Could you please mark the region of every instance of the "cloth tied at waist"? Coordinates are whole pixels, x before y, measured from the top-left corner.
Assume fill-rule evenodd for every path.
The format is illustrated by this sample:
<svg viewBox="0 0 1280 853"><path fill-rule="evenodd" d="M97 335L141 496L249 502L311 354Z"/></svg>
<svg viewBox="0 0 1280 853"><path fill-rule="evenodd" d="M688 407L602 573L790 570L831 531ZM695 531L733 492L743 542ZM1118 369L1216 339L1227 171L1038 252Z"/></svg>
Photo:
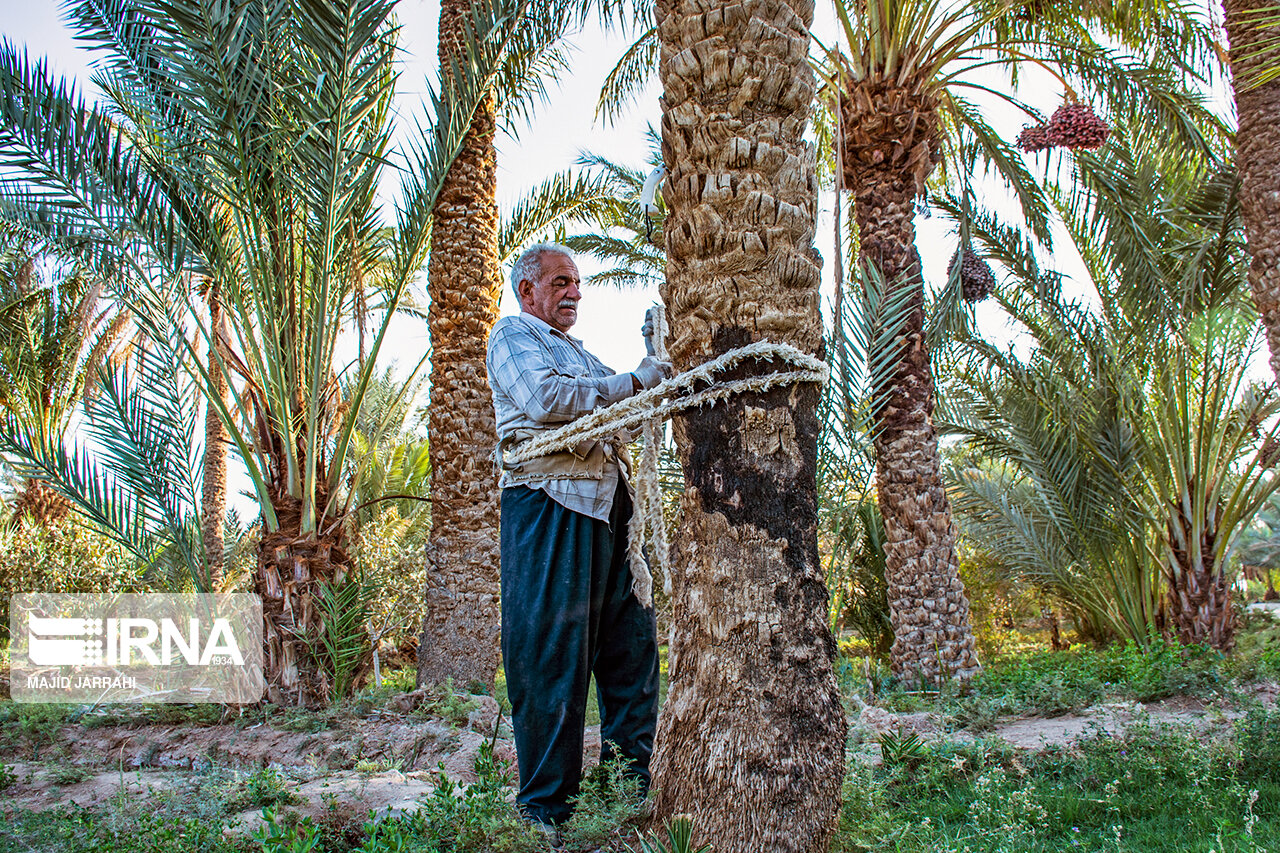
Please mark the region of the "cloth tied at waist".
<svg viewBox="0 0 1280 853"><path fill-rule="evenodd" d="M631 459L628 449L620 434L606 439L583 439L571 448L536 457L519 463L509 463L506 458L506 452L547 431L524 428L515 430L499 442L494 455L497 469L509 484L522 484L550 480L603 479L608 464L618 464L624 478L630 487Z"/></svg>

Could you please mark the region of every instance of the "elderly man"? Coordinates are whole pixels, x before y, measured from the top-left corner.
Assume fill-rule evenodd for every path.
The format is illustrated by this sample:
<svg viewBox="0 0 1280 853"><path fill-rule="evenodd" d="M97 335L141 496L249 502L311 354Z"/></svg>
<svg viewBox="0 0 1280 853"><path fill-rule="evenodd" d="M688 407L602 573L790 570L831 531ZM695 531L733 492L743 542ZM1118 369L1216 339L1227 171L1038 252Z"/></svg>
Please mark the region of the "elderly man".
<svg viewBox="0 0 1280 853"><path fill-rule="evenodd" d="M658 670L655 616L633 595L625 541L632 504L622 468L629 465L623 443L617 441L584 443L576 448L504 469L501 478L501 559L502 651L512 712L520 779L517 801L527 819L549 828L568 819L581 778L585 710L590 676L595 675L602 722L603 761L620 754L646 790L657 714ZM576 323L581 296L579 271L568 248L546 243L529 247L514 264L510 278L523 313L500 319L490 335L487 362L502 449L658 384L671 370L670 364L646 357L632 373L616 375L566 332Z"/></svg>

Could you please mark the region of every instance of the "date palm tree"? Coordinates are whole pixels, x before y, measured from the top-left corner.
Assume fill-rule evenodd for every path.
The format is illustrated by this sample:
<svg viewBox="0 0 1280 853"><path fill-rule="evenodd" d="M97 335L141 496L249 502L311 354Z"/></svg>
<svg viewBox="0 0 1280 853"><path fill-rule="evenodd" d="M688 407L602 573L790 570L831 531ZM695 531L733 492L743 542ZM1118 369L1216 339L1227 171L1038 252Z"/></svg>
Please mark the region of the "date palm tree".
<svg viewBox="0 0 1280 853"><path fill-rule="evenodd" d="M1035 236L1047 244L1050 209L1017 152L996 134L972 99L972 92L1000 93L985 79L974 79L972 71L1001 65L1015 75L1020 64L1033 62L1061 80L1068 97L1076 96L1067 79L1119 111L1147 110L1151 123L1169 132L1170 144L1203 145L1190 117L1206 113L1187 89L1180 87L1181 64L1208 53L1209 38L1162 4L1143 4L1139 12L1091 2L1064 3L1018 15L1027 4L1006 0L972 4L922 0L871 0L836 3L845 46L827 50L828 100L838 119L843 184L853 192L861 264L875 266L891 289L911 292L915 310L904 336L888 344L899 353L899 369L876 392L877 497L885 525L886 572L895 638L890 658L895 671L913 679L969 678L978 671L967 598L957 570L956 531L944 485L934 423L934 378L926 332L923 281L913 222L916 205L926 196L930 177L941 163L952 177L968 174L981 163L994 170L1015 193ZM1099 27L1139 56L1124 60L1100 44L1090 26ZM1156 50L1180 46L1176 61L1160 63Z"/></svg>
<svg viewBox="0 0 1280 853"><path fill-rule="evenodd" d="M499 315L502 280L497 254L498 209L496 198L496 98L491 90L480 100L459 153L446 177L435 207L428 285L432 361L429 436L433 513L430 539L432 563L426 595L426 616L417 652L417 683L433 684L452 677L460 684L492 685L497 665L499 620L498 492L490 461L496 442L496 426L484 363L488 334ZM443 0L440 10L438 48L440 65L447 68L462 52L469 0Z"/></svg>
<svg viewBox="0 0 1280 853"><path fill-rule="evenodd" d="M92 106L10 45L0 52L0 161L7 167L0 216L69 249L109 274L114 291L153 338L169 340L173 329L195 330L186 361L245 463L263 514L254 589L264 598L267 695L278 704L314 705L330 698L344 674L325 670L327 604L358 599L344 590L353 581L343 533L354 425L393 311L426 260L437 199L479 102L515 56L522 62L546 49L544 18L522 0L494 0L474 3L462 27L462 48L425 104L428 114L402 151L391 148L397 29L390 0L229 2L109 0L70 7L80 37L102 53L96 81L107 100ZM337 357L337 342L352 302L372 280L387 296L365 357L348 366ZM225 347L192 293L194 276L218 283L231 335ZM385 230L374 194L387 162L404 164L392 229ZM222 370L235 377L226 402L195 348L213 351ZM354 379L350 394L339 392L344 372Z"/></svg>
<svg viewBox="0 0 1280 853"><path fill-rule="evenodd" d="M496 444L496 428L485 363L488 335L497 319L503 286L500 266L517 246L501 239L496 193L497 158L494 142L498 127L528 113L532 97L546 97L545 84L569 69L567 53L556 43L574 21L581 21L594 11L606 20L623 15L621 0L557 0L537 5L546 50L513 56L502 77L479 103L461 149L445 181L435 208L428 284L432 361L429 433L433 519L428 552L431 565L424 623L418 646L418 684L435 683L450 677L460 684L492 685L497 664L499 620L498 488L489 463ZM441 5L438 46L440 66L448 68L463 51L462 37L471 0L444 0ZM550 209L542 207L522 223L527 226Z"/></svg>
<svg viewBox="0 0 1280 853"><path fill-rule="evenodd" d="M52 258L16 244L0 254L0 406L4 411L9 431L20 434L23 442L36 445L63 440L81 404L93 393L99 372L127 327L128 317L112 310L110 303L102 298L102 281L85 270L58 263ZM13 523L47 527L66 518L72 504L43 478L27 477L13 507ZM36 266L54 262L54 277L47 280Z"/></svg>
<svg viewBox="0 0 1280 853"><path fill-rule="evenodd" d="M838 806L846 725L833 673L834 644L817 545L816 482L819 387L800 385L747 395L675 418L674 432L686 481L673 564L670 690L656 739L655 778L659 814L696 813L697 827L723 851L826 851ZM664 56L662 146L668 172L665 185L667 268L661 291L670 319L669 351L679 371L754 341L768 338L816 354L823 343L818 295L820 260L813 249L817 194L813 153L802 137L810 114L816 79L806 61L813 4L801 1L751 5L660 0L655 18Z"/></svg>
<svg viewBox="0 0 1280 853"><path fill-rule="evenodd" d="M1276 264L1280 246L1280 227L1273 202L1280 189L1280 79L1275 72L1280 63L1280 49L1275 30L1280 12L1271 0L1224 0L1225 26L1230 39L1230 64L1238 126L1235 137L1236 157L1242 184L1240 202L1252 258L1249 283L1266 332L1272 371L1280 381L1280 264Z"/></svg>
<svg viewBox="0 0 1280 853"><path fill-rule="evenodd" d="M1257 348L1256 319L1246 299L1247 266L1236 173L1218 156L1179 158L1124 128L1107 151L1078 158L1075 186L1055 193L1062 216L1084 262L1102 307L1071 303L1038 287L1042 277L1024 240L985 217L974 222L975 235L1014 274L1004 306L1035 345L1026 358L973 339L962 345L970 356L949 394L948 429L964 436L992 464L968 464L955 473L959 507L974 535L1014 575L1033 582L1066 604L1093 638L1126 637L1142 644L1163 630L1186 642L1231 648L1236 624L1231 598L1229 553L1248 521L1280 485L1272 472L1280 398L1272 387L1250 383L1247 366Z"/></svg>

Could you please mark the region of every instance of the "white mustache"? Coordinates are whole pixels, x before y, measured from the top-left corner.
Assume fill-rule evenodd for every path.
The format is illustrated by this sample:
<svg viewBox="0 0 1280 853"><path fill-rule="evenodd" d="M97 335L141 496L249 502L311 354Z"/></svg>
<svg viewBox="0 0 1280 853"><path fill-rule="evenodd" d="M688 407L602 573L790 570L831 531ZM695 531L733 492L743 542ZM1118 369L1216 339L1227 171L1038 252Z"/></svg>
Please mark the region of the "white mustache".
<svg viewBox="0 0 1280 853"><path fill-rule="evenodd" d="M577 300L569 299L562 299L558 304L558 308L572 308L576 310Z"/></svg>

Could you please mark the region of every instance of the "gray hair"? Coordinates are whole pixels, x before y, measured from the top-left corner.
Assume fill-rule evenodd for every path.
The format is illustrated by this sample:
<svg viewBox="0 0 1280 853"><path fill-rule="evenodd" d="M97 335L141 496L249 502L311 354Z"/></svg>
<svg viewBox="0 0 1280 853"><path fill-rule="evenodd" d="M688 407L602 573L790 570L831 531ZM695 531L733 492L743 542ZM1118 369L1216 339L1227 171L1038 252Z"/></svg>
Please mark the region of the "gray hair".
<svg viewBox="0 0 1280 853"><path fill-rule="evenodd" d="M518 286L523 279L536 283L542 273L542 255L546 253L560 254L572 260L574 256L572 250L560 244L549 242L541 242L530 246L521 253L513 265L510 275L511 286L516 296L518 305L522 304Z"/></svg>

